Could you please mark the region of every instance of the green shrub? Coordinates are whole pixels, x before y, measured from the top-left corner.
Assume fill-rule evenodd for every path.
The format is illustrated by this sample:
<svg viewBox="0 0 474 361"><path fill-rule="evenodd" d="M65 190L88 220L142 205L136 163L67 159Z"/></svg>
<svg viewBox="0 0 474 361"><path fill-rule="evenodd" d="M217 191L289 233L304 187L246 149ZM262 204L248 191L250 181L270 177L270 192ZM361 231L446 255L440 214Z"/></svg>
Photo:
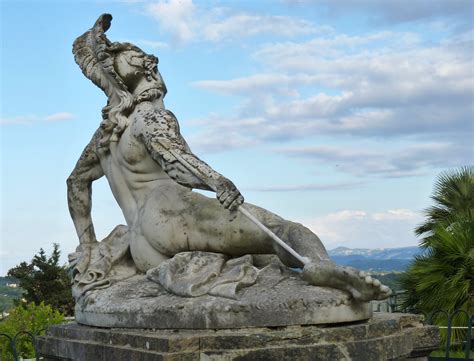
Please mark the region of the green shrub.
<svg viewBox="0 0 474 361"><path fill-rule="evenodd" d="M10 310L10 315L0 322L0 332L8 335L13 338L18 332L27 331L33 334L43 334L45 330L48 326L61 323L64 319L64 315L47 304L46 306L43 302L38 305L32 303L18 306ZM27 335L23 335L17 337L16 347L19 357L28 358L32 358L35 356L33 344L31 338ZM0 339L0 360L13 361L13 356L9 340L5 336Z"/></svg>
<svg viewBox="0 0 474 361"><path fill-rule="evenodd" d="M71 282L67 267L60 265L60 252L58 244L53 244L53 251L51 255L47 256L44 250L40 249L39 253L34 256L30 263L23 262L8 271L8 276L15 278L24 292L22 296L28 303L33 302L36 304L43 302L50 305L55 309L59 310L66 315L72 316L74 313L74 303L71 291Z"/></svg>

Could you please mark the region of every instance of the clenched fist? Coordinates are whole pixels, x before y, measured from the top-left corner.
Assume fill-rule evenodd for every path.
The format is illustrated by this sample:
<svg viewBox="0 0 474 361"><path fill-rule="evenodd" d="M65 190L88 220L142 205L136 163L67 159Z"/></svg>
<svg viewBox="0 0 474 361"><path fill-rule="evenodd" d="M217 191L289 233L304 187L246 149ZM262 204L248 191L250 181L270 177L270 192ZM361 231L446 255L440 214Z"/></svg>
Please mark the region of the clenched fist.
<svg viewBox="0 0 474 361"><path fill-rule="evenodd" d="M226 178L223 177L218 180L216 187L216 194L217 198L222 205L227 209L231 210L235 210L240 205L244 202L244 199L240 192L233 183L233 182Z"/></svg>

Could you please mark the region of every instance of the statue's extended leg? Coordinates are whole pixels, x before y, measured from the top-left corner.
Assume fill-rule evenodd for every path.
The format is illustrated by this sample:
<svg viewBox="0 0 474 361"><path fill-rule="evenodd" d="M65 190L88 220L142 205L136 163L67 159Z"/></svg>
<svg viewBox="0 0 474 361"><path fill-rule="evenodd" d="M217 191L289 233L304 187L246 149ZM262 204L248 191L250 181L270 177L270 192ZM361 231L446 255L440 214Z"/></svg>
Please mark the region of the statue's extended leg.
<svg viewBox="0 0 474 361"><path fill-rule="evenodd" d="M325 286L340 289L349 293L355 300L360 301L380 300L386 298L391 294L391 290L387 286L382 285L380 281L368 275L364 272L350 267L346 267L338 265L330 261L328 262L325 261L321 262L312 262L306 265L303 270L303 278L311 284L321 286Z"/></svg>
<svg viewBox="0 0 474 361"><path fill-rule="evenodd" d="M322 243L316 235L303 225L285 220L268 212L262 217L267 226L273 230L279 237L292 247L295 251L304 256L309 258L314 261L304 266L303 271L303 276L310 284L318 286L325 286L340 289L349 293L355 300L362 301L367 301L375 299L386 299L390 294L390 289L382 284L379 280L375 279L363 272L353 268L338 265L331 261ZM284 264L290 267L302 267L301 263L282 248L274 243L274 250Z"/></svg>
<svg viewBox="0 0 474 361"><path fill-rule="evenodd" d="M131 243L132 254L138 268L143 271L157 266L165 259L183 251L201 251L222 253L237 257L246 254L256 254L275 253L285 265L295 268L304 266L290 255L240 212L228 212L215 200L205 196L171 184L159 188L154 196L148 198L137 229ZM314 261L305 266L303 274L312 285L336 288L349 292L354 299L363 301L387 297L389 290L376 281L355 269L336 265L330 259L322 243L316 235L303 225L288 221L262 208L246 203L245 207L266 226L301 255L309 258Z"/></svg>

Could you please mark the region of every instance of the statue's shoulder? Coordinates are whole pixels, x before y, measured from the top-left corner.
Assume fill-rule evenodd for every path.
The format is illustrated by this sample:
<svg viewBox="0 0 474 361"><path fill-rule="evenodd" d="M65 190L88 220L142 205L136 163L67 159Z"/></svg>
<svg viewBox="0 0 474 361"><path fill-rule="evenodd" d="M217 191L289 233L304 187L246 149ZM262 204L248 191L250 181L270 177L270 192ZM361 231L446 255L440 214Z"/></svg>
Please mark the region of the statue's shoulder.
<svg viewBox="0 0 474 361"><path fill-rule="evenodd" d="M88 148L95 153L99 153L101 148L102 148L102 144L101 142L104 136L104 132L102 128L100 126L94 133L87 147Z"/></svg>
<svg viewBox="0 0 474 361"><path fill-rule="evenodd" d="M143 119L143 121L150 125L158 124L162 124L165 122L176 122L177 120L174 114L170 110L162 108L150 108L152 107L144 109L139 116Z"/></svg>
<svg viewBox="0 0 474 361"><path fill-rule="evenodd" d="M179 128L177 119L175 115L170 110L161 108L153 108L149 107L151 108L146 108L140 111L136 120L137 125L141 128L149 130L167 130Z"/></svg>
<svg viewBox="0 0 474 361"><path fill-rule="evenodd" d="M96 164L100 157L99 153L103 152L105 148L101 148L102 131L100 128L96 130L88 144L85 147L76 165L77 170L85 169L89 169L92 164Z"/></svg>

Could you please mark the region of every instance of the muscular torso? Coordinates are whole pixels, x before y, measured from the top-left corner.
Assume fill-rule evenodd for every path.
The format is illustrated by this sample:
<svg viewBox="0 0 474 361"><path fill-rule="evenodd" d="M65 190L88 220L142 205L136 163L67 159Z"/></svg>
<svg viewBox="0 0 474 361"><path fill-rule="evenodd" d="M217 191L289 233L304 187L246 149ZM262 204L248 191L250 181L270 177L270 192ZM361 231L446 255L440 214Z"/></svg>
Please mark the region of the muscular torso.
<svg viewBox="0 0 474 361"><path fill-rule="evenodd" d="M100 162L111 188L113 193L123 212L129 227L133 227L138 220L137 217L152 193L161 186L166 185L167 187L178 188L184 188L174 181L152 157L149 151L146 147L141 136L141 132L146 131L143 114L148 114L158 111L145 104L136 108L134 112L130 115L130 123L121 136L118 142L110 142L109 152L98 151ZM172 205L166 204L161 205L168 208Z"/></svg>
<svg viewBox="0 0 474 361"><path fill-rule="evenodd" d="M129 118L130 122L118 140L110 142L108 150L98 146L101 138L99 131L90 145L86 148L73 173L70 193L72 210L78 220L76 224L79 234L91 224L89 211L86 206L84 213L88 218L77 217L82 209L74 198L74 191L82 191L80 179L93 164L95 158L89 152L94 152L100 164L100 171L106 176L114 196L122 210L128 226L131 252L137 266L143 271L156 266L165 259L179 252L193 250L219 252L236 255L247 254L249 249L258 253L266 253L270 252L271 242L257 242L268 237L238 212L228 210L217 200L192 191L193 188L210 189L209 184L218 184L223 177L194 155L180 134L178 124L173 114L150 103L138 104ZM90 179L95 179L101 176L98 170ZM262 210L255 210L263 215ZM90 238L94 237L92 232Z"/></svg>

